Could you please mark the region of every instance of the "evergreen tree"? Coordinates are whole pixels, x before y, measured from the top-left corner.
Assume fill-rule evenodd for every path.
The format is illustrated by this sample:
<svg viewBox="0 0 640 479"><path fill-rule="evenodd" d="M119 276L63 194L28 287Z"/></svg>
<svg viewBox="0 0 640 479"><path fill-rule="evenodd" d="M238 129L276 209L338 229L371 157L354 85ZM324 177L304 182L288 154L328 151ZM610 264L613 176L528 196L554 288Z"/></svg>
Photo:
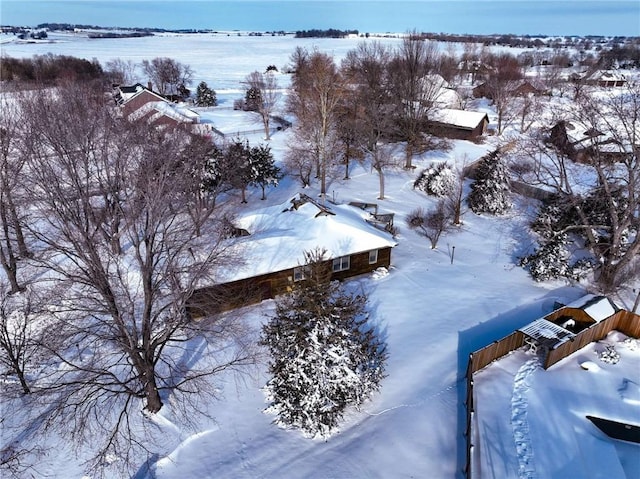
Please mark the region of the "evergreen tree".
<svg viewBox="0 0 640 479"><path fill-rule="evenodd" d="M568 276L571 272L568 262L570 256L566 247L567 243L567 234L559 234L546 242L532 254L521 259L520 265L529 269L531 275L535 281L543 281Z"/></svg>
<svg viewBox="0 0 640 479"><path fill-rule="evenodd" d="M217 106L217 100L216 93L213 89L209 88L206 82L202 81L198 86L196 92L195 104L202 107Z"/></svg>
<svg viewBox="0 0 640 479"><path fill-rule="evenodd" d="M245 96L244 109L247 111L259 111L262 98L261 89L254 87L250 87L246 92Z"/></svg>
<svg viewBox="0 0 640 479"><path fill-rule="evenodd" d="M228 180L232 187L241 190L242 203L247 203L246 196L246 188L255 181L255 171L252 164L252 155L248 140L243 141L237 137L226 149L224 156L225 171L228 171Z"/></svg>
<svg viewBox="0 0 640 479"><path fill-rule="evenodd" d="M275 161L272 153L270 147L262 145L251 147L251 165L253 172L253 183L259 185L262 190L262 200L266 200L265 188L272 185L277 186L279 181L282 177L282 175L279 167L275 165Z"/></svg>
<svg viewBox="0 0 640 479"><path fill-rule="evenodd" d="M506 167L498 149L481 159L476 174L476 181L472 184L470 193L467 199L470 208L477 214L486 213L497 215L502 214L509 210L512 205L509 195L509 181Z"/></svg>
<svg viewBox="0 0 640 479"><path fill-rule="evenodd" d="M384 376L384 365L387 357L386 346L367 324L366 296L347 293L339 282L328 282L331 272L330 263L324 260L325 251L318 250L306 254L305 279L287 296L277 302L275 315L263 328L262 344L267 346L271 356L270 371L273 377L266 386L267 397L273 402L269 409L277 414L277 424L298 428L310 436L328 436L337 426L347 407L351 405L358 407L374 391L379 389L379 384Z"/></svg>

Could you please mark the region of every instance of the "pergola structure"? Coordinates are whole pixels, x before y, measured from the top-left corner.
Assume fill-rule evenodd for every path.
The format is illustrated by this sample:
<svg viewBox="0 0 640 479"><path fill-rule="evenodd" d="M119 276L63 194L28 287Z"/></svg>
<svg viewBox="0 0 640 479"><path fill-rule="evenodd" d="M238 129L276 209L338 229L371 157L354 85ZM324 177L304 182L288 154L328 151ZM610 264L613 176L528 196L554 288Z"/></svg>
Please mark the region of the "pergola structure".
<svg viewBox="0 0 640 479"><path fill-rule="evenodd" d="M545 319L539 319L519 329L525 336L525 344L529 345L531 351L536 352L541 347L545 352L556 348L567 341L571 341L575 338L575 334Z"/></svg>

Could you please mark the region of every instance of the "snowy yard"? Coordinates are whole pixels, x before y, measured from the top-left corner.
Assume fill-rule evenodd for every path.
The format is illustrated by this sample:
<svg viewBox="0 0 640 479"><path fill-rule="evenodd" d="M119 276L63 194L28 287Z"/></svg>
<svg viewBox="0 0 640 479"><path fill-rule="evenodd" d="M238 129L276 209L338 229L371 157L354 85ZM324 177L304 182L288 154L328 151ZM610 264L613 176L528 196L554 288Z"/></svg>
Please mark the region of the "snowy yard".
<svg viewBox="0 0 640 479"><path fill-rule="evenodd" d="M609 438L585 417L592 416L633 424L639 424L640 390L640 342L613 331L605 340L589 345L546 370L542 369L536 356L522 348L491 364L474 375L474 401L476 408L473 424L474 436L478 441L473 453L474 477L490 478L517 477L523 478L544 477L549 479L570 477L591 478L634 478L640 476L640 445ZM619 363L612 364L600 358L608 345L613 346L620 357Z"/></svg>
<svg viewBox="0 0 640 479"><path fill-rule="evenodd" d="M266 363L239 379L229 373L212 381L220 400L200 405L209 416L195 416L192 425L178 421L170 399L155 418L141 418L155 425L149 444L155 454L139 458L140 472L133 477L167 479L207 477L236 479L273 478L462 478L465 459L465 373L469 354L552 311L555 300L568 303L584 295L584 288L560 282L535 283L515 260L533 244L526 227L531 218L531 201L517 198L515 208L507 215L496 217L465 212L462 226L442 237L437 249L432 250L427 240L405 226L404 217L417 206L432 207L437 201L412 188L416 175L432 161L474 161L497 147L491 136L482 145L456 139L450 152L430 152L415 160L416 170L391 169L386 175L386 200L378 200L378 176L368 165L353 165L349 180L333 179L327 188L329 197L339 203L357 201L378 204L380 212L395 213L397 232L389 273L361 276L348 282L349 287L369 292L371 319L387 342L390 356L381 389L360 411L350 411L340 432L325 441L308 439L296 431L283 430L272 424L273 417L263 412L266 404L262 388L267 380ZM622 360L616 365L601 363L594 353L603 345L593 344L544 372L526 352L519 351L477 373L478 432L482 437L477 460L483 478L515 478L527 459L535 464L535 478L591 477L631 478L640 472L639 446L613 443L583 417L588 414L638 423L640 415L640 352L615 335L606 340L615 344ZM242 79L251 71L273 64L282 67L298 44L335 54L338 61L361 40L204 36L167 36L103 41L69 38L54 44L2 44L3 53L18 57L49 52L106 60L117 57L137 61L164 55L191 65L196 73L194 83L204 80L219 93L242 97ZM42 446L49 447L38 464L36 477L86 478L83 463L88 451L82 448L76 458L73 438L53 436ZM287 177L261 201L259 187L248 192L246 205L238 204L238 216L250 215L253 210L281 205L301 191L299 182ZM223 133L261 128L258 123L247 122L247 113L214 109L206 115ZM258 332L275 306L272 300L239 311ZM15 402L0 405L5 427L22 427L29 415ZM287 147L289 130L275 133L269 145L280 162ZM629 310L633 301L630 294L613 299ZM578 365L586 357L600 368L586 371ZM313 197L320 193L316 182L303 192ZM248 135L251 145L262 143L263 134ZM522 444L514 444L516 434Z"/></svg>

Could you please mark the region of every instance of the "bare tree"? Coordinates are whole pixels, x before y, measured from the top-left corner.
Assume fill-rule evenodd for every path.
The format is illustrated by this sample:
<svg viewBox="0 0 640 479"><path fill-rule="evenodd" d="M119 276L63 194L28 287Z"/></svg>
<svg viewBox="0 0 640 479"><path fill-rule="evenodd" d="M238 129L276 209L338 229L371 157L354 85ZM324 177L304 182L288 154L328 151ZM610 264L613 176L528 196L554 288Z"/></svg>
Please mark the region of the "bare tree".
<svg viewBox="0 0 640 479"><path fill-rule="evenodd" d="M609 230L606 240L590 246L600 259L598 283L606 292L616 288L624 281L626 272L637 270L640 249L640 84L630 84L624 91L611 93L604 96L595 94L585 95L576 112L581 123L587 127L605 133L610 140L599 144L596 137L591 138L592 164L597 174L599 199L605 211L606 225L601 225ZM631 240L628 233L633 231L635 234ZM626 201L620 201L621 197Z"/></svg>
<svg viewBox="0 0 640 479"><path fill-rule="evenodd" d="M311 177L314 171L315 159L315 155L299 139L294 137L292 141L287 145L287 149L285 153L284 165L288 174L299 179L304 189L311 185Z"/></svg>
<svg viewBox="0 0 640 479"><path fill-rule="evenodd" d="M447 213L447 216L451 218L451 224L458 226L462 224L462 217L465 212L464 205L464 189L465 173L468 158L466 153L461 160L456 162L456 167L455 171L456 175L456 180L451 190L447 192L444 200Z"/></svg>
<svg viewBox="0 0 640 479"><path fill-rule="evenodd" d="M164 57L157 57L151 60L143 60L141 64L142 70L152 83L155 89L162 95L175 95L180 96L182 91L191 81L193 74L191 67L170 58Z"/></svg>
<svg viewBox="0 0 640 479"><path fill-rule="evenodd" d="M277 106L280 95L277 79L273 71L269 71L265 73L254 71L246 77L245 82L249 88L257 92L258 97L255 102L255 110L259 115L262 121L265 132L265 140L270 141L270 120Z"/></svg>
<svg viewBox="0 0 640 479"><path fill-rule="evenodd" d="M316 175L320 180L320 185L321 194L326 194L327 184L327 177L336 160L338 137L337 133L338 115L340 100L344 92L343 80L334 62L333 58L324 53L315 51L307 56L299 54L301 58L292 83L292 91L288 98L288 109L298 118L293 130L297 145L305 145L315 155Z"/></svg>
<svg viewBox="0 0 640 479"><path fill-rule="evenodd" d="M244 340L246 331L239 319L212 318L195 324L187 314L189 298L198 286L213 282L216 268L233 260L225 246L220 222L213 218L196 226L186 207L188 183L194 181L189 164L179 160L192 137L179 129L161 132L143 124L131 124L112 116L105 106L105 97L88 86L77 85L59 89L55 96L42 91L25 104L25 118L29 121L31 192L38 215L33 232L42 248L37 257L51 284L59 287L60 299L52 308L58 321L56 329L68 348L51 350L62 366L51 373L45 386L57 402L51 420L86 440L97 427L103 435L96 462L112 452L130 459L133 450L146 447L129 425L140 399L149 414L158 412L170 393L180 405L191 395L208 393L202 379L218 372L253 363L254 355L250 342ZM196 342L205 360L200 368L192 364L190 350ZM113 248L114 238L119 240L119 248ZM104 418L97 424L94 417Z"/></svg>
<svg viewBox="0 0 640 479"><path fill-rule="evenodd" d="M4 282L0 282L0 365L11 375L15 375L20 385L21 393L26 394L32 393L32 387L28 378L31 368L35 367L34 361L38 350L38 341L37 337L36 316L39 312L35 308L33 291L29 290L19 295L12 294ZM10 388L5 388L4 393L10 393Z"/></svg>
<svg viewBox="0 0 640 479"><path fill-rule="evenodd" d="M0 100L0 108L3 113L0 123L0 262L6 274L11 287L11 291L15 293L21 290L22 286L18 277L18 264L21 258L29 257L31 253L26 243L24 230L25 214L24 190L22 186L24 182L23 170L25 159L20 141L20 121L15 102L3 96Z"/></svg>
<svg viewBox="0 0 640 479"><path fill-rule="evenodd" d="M407 226L412 229L418 230L423 235L430 240L431 249L435 249L442 234L449 230L451 226L451 219L448 214L444 200L439 200L434 210L427 211L422 208L418 208L410 212L406 218Z"/></svg>
<svg viewBox="0 0 640 479"><path fill-rule="evenodd" d="M539 184L552 188L562 198L558 204L570 220L556 226L550 236L554 237L571 233L580 235L579 243L589 251L597 267L597 281L601 289L606 292L613 291L637 273L639 265L638 256L640 252L640 163L638 159L640 137L640 88L633 84L623 90L604 92L586 92L563 115L582 130L599 133L586 136L583 155L583 164L578 166L568 159L564 149L545 144L539 139L528 144L520 152L529 154L532 175ZM570 175L573 168L579 168L581 175ZM591 181L585 181L590 171Z"/></svg>
<svg viewBox="0 0 640 479"><path fill-rule="evenodd" d="M435 70L439 58L436 45L423 39L414 31L404 38L399 50L389 64L389 86L395 111L396 127L399 138L406 142L405 168L412 168L413 155L421 150L424 127L436 108L436 101L440 92L440 82L433 80L432 74Z"/></svg>
<svg viewBox="0 0 640 479"><path fill-rule="evenodd" d="M112 82L121 85L130 85L134 83L137 77L136 72L136 64L131 60L124 60L120 58L116 58L106 62L105 67L105 72Z"/></svg>
<svg viewBox="0 0 640 479"><path fill-rule="evenodd" d="M387 168L396 166L396 161L389 147L384 146L383 140L390 138L390 133L393 128L391 115L389 115L391 99L387 79L387 70L391 57L391 53L388 48L377 42L359 44L356 49L349 52L341 66L344 75L350 85L347 91L347 101L354 105L355 128L360 148L370 157L372 168L379 174L379 199L384 199L384 173Z"/></svg>
<svg viewBox="0 0 640 479"><path fill-rule="evenodd" d="M577 167L570 159L565 151L553 145L545 132L537 130L520 137L516 142L517 146L512 150L510 168L511 174L519 181L534 186L549 188L560 194L572 195L573 191L575 178L572 173Z"/></svg>
<svg viewBox="0 0 640 479"><path fill-rule="evenodd" d="M507 53L489 56L488 59L491 69L484 87L489 97L493 102L498 116L498 134L501 134L506 126L512 121L517 111L513 106L515 95L514 91L518 83L523 77L522 69L520 64L514 56Z"/></svg>

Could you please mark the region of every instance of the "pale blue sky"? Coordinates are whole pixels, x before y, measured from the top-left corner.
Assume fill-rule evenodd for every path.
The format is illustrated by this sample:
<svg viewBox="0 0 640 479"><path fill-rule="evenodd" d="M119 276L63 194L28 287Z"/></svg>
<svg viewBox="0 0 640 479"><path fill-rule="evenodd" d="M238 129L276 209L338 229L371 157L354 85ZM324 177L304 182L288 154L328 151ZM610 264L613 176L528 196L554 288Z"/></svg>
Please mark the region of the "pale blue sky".
<svg viewBox="0 0 640 479"><path fill-rule="evenodd" d="M563 35L611 35L640 36L640 1L586 0L514 0L506 1L484 0L412 0L388 1L366 0L182 0L0 0L0 23L14 25L34 25L47 22L57 22L106 26L178 28L202 28L222 30L295 30L315 28L357 29L361 32L402 32L413 29L432 32L461 33L501 33Z"/></svg>

